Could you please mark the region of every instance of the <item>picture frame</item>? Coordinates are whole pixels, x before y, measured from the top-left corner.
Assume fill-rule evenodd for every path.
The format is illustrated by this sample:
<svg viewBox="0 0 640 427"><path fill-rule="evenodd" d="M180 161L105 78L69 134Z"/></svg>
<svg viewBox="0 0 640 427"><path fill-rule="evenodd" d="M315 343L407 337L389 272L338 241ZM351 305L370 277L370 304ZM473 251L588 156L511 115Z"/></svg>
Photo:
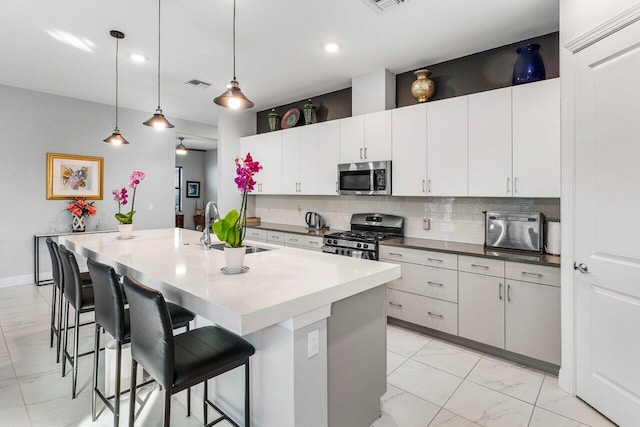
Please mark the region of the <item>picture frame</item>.
<svg viewBox="0 0 640 427"><path fill-rule="evenodd" d="M189 198L200 198L200 182L198 181L186 181L186 197Z"/></svg>
<svg viewBox="0 0 640 427"><path fill-rule="evenodd" d="M91 200L103 200L103 192L104 158L100 157L55 153L47 153L47 165L46 200L57 200L75 198L81 198Z"/></svg>

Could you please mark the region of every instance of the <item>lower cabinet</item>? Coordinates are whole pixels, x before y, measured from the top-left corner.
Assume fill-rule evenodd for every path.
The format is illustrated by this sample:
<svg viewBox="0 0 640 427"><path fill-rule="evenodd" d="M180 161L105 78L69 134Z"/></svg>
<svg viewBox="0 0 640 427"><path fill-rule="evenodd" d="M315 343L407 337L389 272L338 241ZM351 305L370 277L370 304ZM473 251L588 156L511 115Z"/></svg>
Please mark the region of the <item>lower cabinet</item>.
<svg viewBox="0 0 640 427"><path fill-rule="evenodd" d="M310 236L293 233L288 233L280 231L260 229L258 228L246 228L246 238L252 240L260 241L278 245L295 247L317 251L322 251L323 236Z"/></svg>
<svg viewBox="0 0 640 427"><path fill-rule="evenodd" d="M458 313L458 308L457 304L432 298L422 296L399 291L387 288L387 315L396 318L430 328L454 335L458 334L458 325L457 321Z"/></svg>
<svg viewBox="0 0 640 427"><path fill-rule="evenodd" d="M459 336L497 347L504 348L505 315L504 302L504 279L495 277L463 272L458 272L459 286Z"/></svg>

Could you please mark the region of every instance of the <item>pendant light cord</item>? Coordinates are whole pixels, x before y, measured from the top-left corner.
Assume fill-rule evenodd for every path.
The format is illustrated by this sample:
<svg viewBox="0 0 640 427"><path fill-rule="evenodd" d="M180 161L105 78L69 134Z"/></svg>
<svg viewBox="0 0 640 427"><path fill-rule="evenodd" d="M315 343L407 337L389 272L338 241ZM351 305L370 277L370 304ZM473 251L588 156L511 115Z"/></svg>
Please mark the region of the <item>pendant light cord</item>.
<svg viewBox="0 0 640 427"><path fill-rule="evenodd" d="M161 0L159 0L158 3L158 70L157 74L158 74L157 78L158 82L157 81L158 89L158 105L157 109L160 109L160 67L161 61L160 63L161 57L161 38L160 40L161 34Z"/></svg>
<svg viewBox="0 0 640 427"><path fill-rule="evenodd" d="M235 82L236 78L236 0L234 0L233 5L233 79Z"/></svg>
<svg viewBox="0 0 640 427"><path fill-rule="evenodd" d="M116 83L115 110L115 128L118 129L118 97L119 81L118 62L119 42L119 38L116 37L116 62L115 60L116 68L115 72L116 76Z"/></svg>

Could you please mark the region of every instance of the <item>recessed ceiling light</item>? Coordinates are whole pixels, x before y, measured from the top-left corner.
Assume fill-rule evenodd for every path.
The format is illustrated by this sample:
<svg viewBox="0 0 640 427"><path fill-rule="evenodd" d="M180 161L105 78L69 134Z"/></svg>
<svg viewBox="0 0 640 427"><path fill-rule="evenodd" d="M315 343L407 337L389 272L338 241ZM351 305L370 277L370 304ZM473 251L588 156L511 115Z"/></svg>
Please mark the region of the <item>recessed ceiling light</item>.
<svg viewBox="0 0 640 427"><path fill-rule="evenodd" d="M337 43L333 42L329 42L324 45L324 49L325 51L330 53L334 53L340 50L340 45Z"/></svg>
<svg viewBox="0 0 640 427"><path fill-rule="evenodd" d="M145 56L141 54L134 53L130 55L130 59L135 62L139 63L143 63L146 62L146 58Z"/></svg>

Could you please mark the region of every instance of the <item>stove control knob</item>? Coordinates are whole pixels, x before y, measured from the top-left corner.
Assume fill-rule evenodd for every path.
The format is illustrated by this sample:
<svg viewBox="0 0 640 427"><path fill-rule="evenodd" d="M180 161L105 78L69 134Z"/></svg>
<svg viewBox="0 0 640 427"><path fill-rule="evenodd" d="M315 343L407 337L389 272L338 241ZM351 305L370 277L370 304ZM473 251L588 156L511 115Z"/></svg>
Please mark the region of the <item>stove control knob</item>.
<svg viewBox="0 0 640 427"><path fill-rule="evenodd" d="M368 244L364 244L363 248L364 247L366 250L368 248Z"/></svg>
<svg viewBox="0 0 640 427"><path fill-rule="evenodd" d="M357 243L357 248L361 248L362 245L359 243Z"/></svg>

